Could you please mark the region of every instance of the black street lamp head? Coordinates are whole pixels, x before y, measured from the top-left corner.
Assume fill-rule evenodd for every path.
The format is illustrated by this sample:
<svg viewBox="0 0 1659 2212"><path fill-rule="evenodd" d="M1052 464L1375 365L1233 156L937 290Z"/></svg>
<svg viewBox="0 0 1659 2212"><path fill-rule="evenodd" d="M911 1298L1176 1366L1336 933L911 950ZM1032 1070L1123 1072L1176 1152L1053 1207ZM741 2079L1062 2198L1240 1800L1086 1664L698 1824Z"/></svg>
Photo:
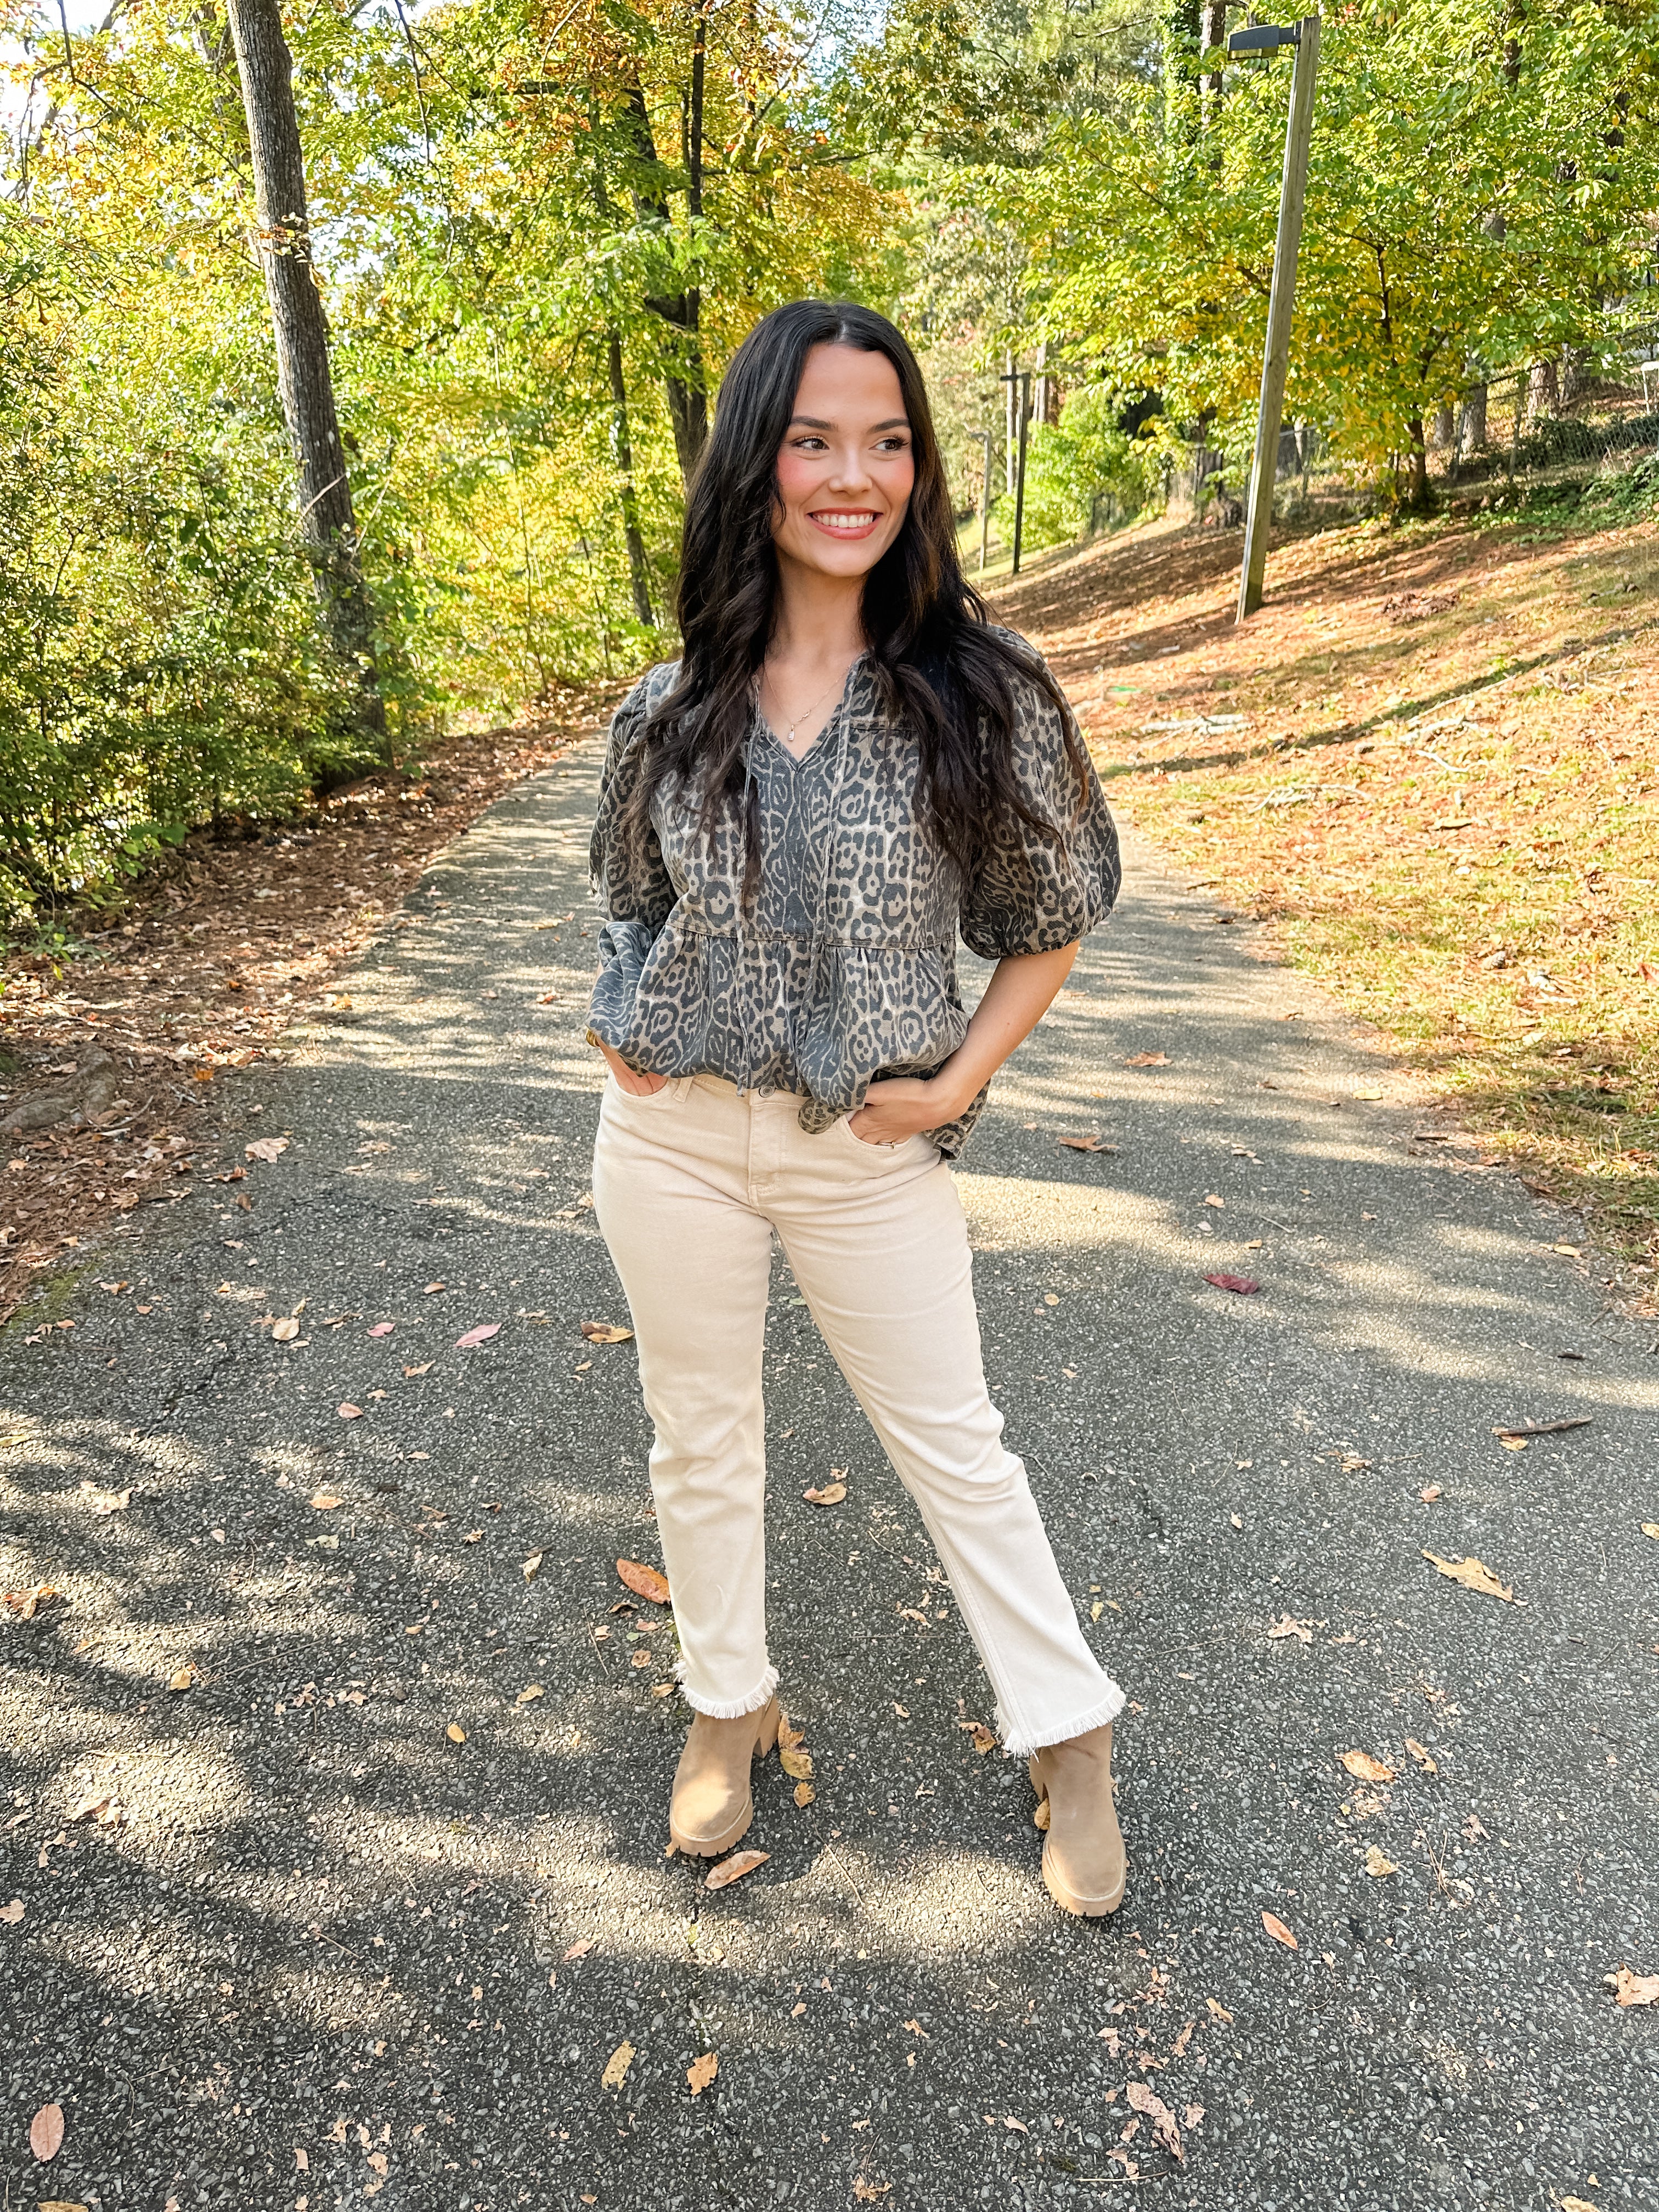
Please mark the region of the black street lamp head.
<svg viewBox="0 0 1659 2212"><path fill-rule="evenodd" d="M1283 46L1297 46L1300 43L1299 26L1284 26L1264 24L1248 27L1228 33L1225 48L1231 55L1271 52Z"/></svg>

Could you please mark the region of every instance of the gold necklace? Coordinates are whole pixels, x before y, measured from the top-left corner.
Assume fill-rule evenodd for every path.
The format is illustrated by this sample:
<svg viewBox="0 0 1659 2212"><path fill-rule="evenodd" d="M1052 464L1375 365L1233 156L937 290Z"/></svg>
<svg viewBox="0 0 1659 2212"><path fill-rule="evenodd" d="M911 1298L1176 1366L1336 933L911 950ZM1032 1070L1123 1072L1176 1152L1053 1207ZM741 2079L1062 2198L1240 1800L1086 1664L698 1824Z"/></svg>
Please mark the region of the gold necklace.
<svg viewBox="0 0 1659 2212"><path fill-rule="evenodd" d="M797 727L800 722L809 719L812 713L836 692L844 690L852 663L840 678L811 702L807 708L793 717L785 716L788 725L786 735L781 741L787 749L793 750ZM769 671L763 669L762 672L762 690L769 680L773 681Z"/></svg>

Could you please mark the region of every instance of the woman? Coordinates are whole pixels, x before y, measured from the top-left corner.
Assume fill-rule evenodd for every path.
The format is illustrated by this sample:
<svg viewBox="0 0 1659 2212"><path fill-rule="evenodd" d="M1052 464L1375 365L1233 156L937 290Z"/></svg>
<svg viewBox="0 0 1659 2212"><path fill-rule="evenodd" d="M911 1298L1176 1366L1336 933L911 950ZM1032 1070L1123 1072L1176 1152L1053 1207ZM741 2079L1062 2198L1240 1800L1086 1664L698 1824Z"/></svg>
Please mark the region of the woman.
<svg viewBox="0 0 1659 2212"><path fill-rule="evenodd" d="M866 308L802 301L769 314L739 348L722 385L714 429L688 501L678 608L684 658L646 676L614 718L591 855L606 919L588 1035L609 1063L593 1168L595 1208L632 1310L644 1396L656 1431L650 1471L693 1720L672 1789L670 1836L688 1854L724 1853L751 1824L750 1763L775 1743L779 1714L764 1627L763 1342L774 1230L820 1329L921 1513L999 1698L1001 1735L1051 1808L1042 1871L1054 1900L1078 1915L1114 1911L1126 1884L1110 1775L1112 1724L1123 1700L1085 1643L1025 1480L985 1388L964 1218L949 1170L981 1108L989 1079L1042 1018L1118 886L1115 833L1071 714L1041 660L986 615L959 570L953 515L919 367L897 330ZM963 1010L953 966L957 933L998 965L971 1022Z"/></svg>

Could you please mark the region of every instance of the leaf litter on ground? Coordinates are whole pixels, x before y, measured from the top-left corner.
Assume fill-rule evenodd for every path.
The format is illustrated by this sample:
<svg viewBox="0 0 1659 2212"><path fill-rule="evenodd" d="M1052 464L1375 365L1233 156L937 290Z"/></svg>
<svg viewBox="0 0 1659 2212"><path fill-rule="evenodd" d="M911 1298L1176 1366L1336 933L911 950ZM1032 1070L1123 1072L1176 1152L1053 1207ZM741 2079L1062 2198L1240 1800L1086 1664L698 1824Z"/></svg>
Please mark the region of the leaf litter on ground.
<svg viewBox="0 0 1659 2212"><path fill-rule="evenodd" d="M618 1559L616 1563L617 1573L626 1587L653 1605L666 1606L671 1599L670 1585L660 1571L643 1563L626 1559Z"/></svg>
<svg viewBox="0 0 1659 2212"><path fill-rule="evenodd" d="M731 1886L768 1862L770 1854L756 1849L748 1849L736 1853L714 1868L708 1876L705 1886L708 1891L718 1891Z"/></svg>
<svg viewBox="0 0 1659 2212"><path fill-rule="evenodd" d="M1504 1585L1492 1569L1477 1557L1471 1555L1459 1561L1444 1559L1425 1547L1421 1555L1431 1563L1440 1573L1476 1593L1492 1596L1507 1602L1516 1602L1513 1587Z"/></svg>

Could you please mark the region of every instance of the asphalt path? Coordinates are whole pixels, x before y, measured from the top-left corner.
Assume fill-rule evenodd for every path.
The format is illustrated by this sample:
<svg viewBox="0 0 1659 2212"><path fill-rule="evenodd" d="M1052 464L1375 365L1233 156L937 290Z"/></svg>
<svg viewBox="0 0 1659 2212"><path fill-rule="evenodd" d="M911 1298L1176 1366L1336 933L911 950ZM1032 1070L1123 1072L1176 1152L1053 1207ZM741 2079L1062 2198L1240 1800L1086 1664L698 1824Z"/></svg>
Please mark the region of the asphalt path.
<svg viewBox="0 0 1659 2212"><path fill-rule="evenodd" d="M1469 1145L1314 990L1133 843L1125 901L995 1094L957 1176L973 1227L989 1369L1091 1638L1132 1700L1118 1735L1129 1899L1111 1923L1064 1921L1044 1895L1024 1765L975 1744L988 1689L922 1532L779 1262L768 1350L774 1652L815 1770L807 1806L773 1759L757 1777L757 1870L720 1892L665 1850L666 1791L684 1725L668 1619L618 1580L617 1559L657 1560L632 1345L585 1340L580 1324L628 1320L586 1195L601 1069L580 1036L594 942L585 867L598 744L507 798L440 860L283 1068L234 1073L236 1149L177 1206L149 1206L0 1334L0 1588L58 1594L0 1615L0 2180L9 2208L445 2208L971 2207L1650 2207L1659 2201L1659 2008L1618 2004L1608 1975L1659 1972L1656 1830L1659 1331L1612 1308L1575 1229ZM43 2106L63 2110L63 2148L41 2161L27 2130ZM1484 1562L1505 1597L1451 1579L1427 1555ZM840 1468L848 1495L832 1510L801 1500ZM1584 1423L1507 1443L1495 1428Z"/></svg>

